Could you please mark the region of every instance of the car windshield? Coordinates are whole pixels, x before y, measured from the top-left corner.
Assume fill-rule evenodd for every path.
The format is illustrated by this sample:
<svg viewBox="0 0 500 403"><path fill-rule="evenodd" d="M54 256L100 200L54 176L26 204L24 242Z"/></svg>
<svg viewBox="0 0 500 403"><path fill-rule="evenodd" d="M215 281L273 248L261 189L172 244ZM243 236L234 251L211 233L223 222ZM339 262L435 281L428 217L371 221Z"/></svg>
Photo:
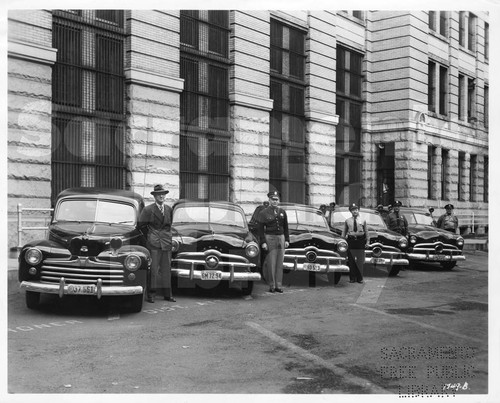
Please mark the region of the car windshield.
<svg viewBox="0 0 500 403"><path fill-rule="evenodd" d="M129 204L112 201L88 199L82 200L65 200L60 203L55 213L54 221L70 221L99 222L112 224L115 223L135 225L136 221L135 207Z"/></svg>
<svg viewBox="0 0 500 403"><path fill-rule="evenodd" d="M285 208L287 215L288 224L291 225L295 224L310 227L314 227L318 229L328 230L328 226L325 218L320 212L297 209L291 209Z"/></svg>
<svg viewBox="0 0 500 403"><path fill-rule="evenodd" d="M366 212L360 212L359 216L361 221L366 220L367 225L379 227L386 228L386 224L380 215L378 214ZM344 223L346 219L353 215L348 211L341 211L333 213L332 224Z"/></svg>
<svg viewBox="0 0 500 403"><path fill-rule="evenodd" d="M431 216L429 215L424 214L420 213L412 213L410 214L405 214L406 217L410 225L411 224L433 225L433 220Z"/></svg>
<svg viewBox="0 0 500 403"><path fill-rule="evenodd" d="M228 225L246 228L246 221L243 213L237 210L222 208L223 207L203 206L187 206L185 207L179 207L174 210L173 217L173 225L181 223L207 223Z"/></svg>

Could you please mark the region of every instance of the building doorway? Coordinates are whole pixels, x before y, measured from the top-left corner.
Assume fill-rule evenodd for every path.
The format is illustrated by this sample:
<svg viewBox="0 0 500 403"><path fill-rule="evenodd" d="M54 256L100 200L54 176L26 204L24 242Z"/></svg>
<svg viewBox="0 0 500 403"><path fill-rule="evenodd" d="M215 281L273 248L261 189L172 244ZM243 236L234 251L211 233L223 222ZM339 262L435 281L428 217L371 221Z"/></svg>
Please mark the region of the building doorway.
<svg viewBox="0 0 500 403"><path fill-rule="evenodd" d="M381 143L378 145L377 168L377 204L381 204L385 206L393 204L395 196L395 180L394 176L395 164L395 149L394 142L388 143Z"/></svg>

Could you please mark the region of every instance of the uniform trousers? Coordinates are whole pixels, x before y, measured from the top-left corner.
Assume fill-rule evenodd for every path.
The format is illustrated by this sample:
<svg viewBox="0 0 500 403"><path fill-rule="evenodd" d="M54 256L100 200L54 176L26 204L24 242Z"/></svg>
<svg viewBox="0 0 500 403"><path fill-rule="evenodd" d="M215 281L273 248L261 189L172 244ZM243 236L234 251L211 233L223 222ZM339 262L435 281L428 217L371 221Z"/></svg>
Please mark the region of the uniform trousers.
<svg viewBox="0 0 500 403"><path fill-rule="evenodd" d="M150 274L148 296L153 296L157 291L161 293L166 297L172 297L171 278L171 250L151 249L150 251L152 260Z"/></svg>
<svg viewBox="0 0 500 403"><path fill-rule="evenodd" d="M349 276L351 281L363 281L363 268L365 260L365 248L366 238L364 237L360 239L351 239L347 238L348 248L348 263L350 271Z"/></svg>
<svg viewBox="0 0 500 403"><path fill-rule="evenodd" d="M283 263L285 251L285 235L275 235L265 234L265 237L268 249L268 253L265 259L263 271L265 278L271 288L282 288L283 272Z"/></svg>

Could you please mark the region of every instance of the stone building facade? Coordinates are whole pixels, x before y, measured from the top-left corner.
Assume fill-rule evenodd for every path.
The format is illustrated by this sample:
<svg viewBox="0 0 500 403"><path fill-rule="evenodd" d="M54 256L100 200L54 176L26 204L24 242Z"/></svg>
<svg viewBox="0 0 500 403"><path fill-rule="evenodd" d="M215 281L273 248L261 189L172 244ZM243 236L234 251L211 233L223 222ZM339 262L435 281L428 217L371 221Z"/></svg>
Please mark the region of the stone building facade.
<svg viewBox="0 0 500 403"><path fill-rule="evenodd" d="M135 190L149 199L149 191L157 182L168 185L170 202L180 198L226 199L238 203L249 213L264 200L270 187L283 193L283 200L313 205L356 202L369 207L401 200L406 206L442 208L449 201L459 210L488 211L488 165L489 27L488 12L428 11L292 11L66 10L10 10L8 14L8 179L9 248L18 244L17 211L19 203L24 208L51 208L58 191L71 186L108 186ZM49 220L48 213L25 211L24 220L35 227ZM43 230L23 231L23 242L43 234Z"/></svg>

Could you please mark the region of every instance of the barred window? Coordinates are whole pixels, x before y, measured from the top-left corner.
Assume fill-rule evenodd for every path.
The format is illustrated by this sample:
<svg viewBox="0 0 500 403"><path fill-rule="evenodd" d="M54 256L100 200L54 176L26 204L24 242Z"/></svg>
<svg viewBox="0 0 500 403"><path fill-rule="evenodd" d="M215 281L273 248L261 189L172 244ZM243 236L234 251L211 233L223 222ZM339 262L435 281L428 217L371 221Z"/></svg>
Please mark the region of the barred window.
<svg viewBox="0 0 500 403"><path fill-rule="evenodd" d="M336 112L339 117L339 123L337 127L336 142L336 169L335 188L337 204L348 204L353 202L360 203L361 197L361 166L362 162L361 145L361 132L362 110L362 65L363 55L338 45L337 50L337 85Z"/></svg>
<svg viewBox="0 0 500 403"><path fill-rule="evenodd" d="M440 65L433 61L429 61L428 66L428 110L432 112L436 112L442 115L448 115L448 68L444 66Z"/></svg>
<svg viewBox="0 0 500 403"><path fill-rule="evenodd" d="M230 142L229 123L229 61L228 57L229 29L229 12L214 10L181 10L181 30L180 34L181 48L181 78L185 79L184 90L181 95L180 182L180 198L210 200L229 200L229 146Z"/></svg>
<svg viewBox="0 0 500 403"><path fill-rule="evenodd" d="M441 180L441 199L444 200L448 200L448 175L449 155L449 151L444 149L442 149L442 153Z"/></svg>
<svg viewBox="0 0 500 403"><path fill-rule="evenodd" d="M53 112L52 123L52 200L66 187L91 186L121 188L126 186L124 91L125 86L124 67L124 47L123 10L54 10L53 15L53 47L57 49L57 60L52 71Z"/></svg>
<svg viewBox="0 0 500 403"><path fill-rule="evenodd" d="M301 30L292 27L275 20L271 20L270 59L271 76L270 87L270 97L273 101L273 108L271 112L270 135L270 159L269 174L270 186L281 192L283 200L291 202L305 203L306 196L305 183L305 45L306 34Z"/></svg>

